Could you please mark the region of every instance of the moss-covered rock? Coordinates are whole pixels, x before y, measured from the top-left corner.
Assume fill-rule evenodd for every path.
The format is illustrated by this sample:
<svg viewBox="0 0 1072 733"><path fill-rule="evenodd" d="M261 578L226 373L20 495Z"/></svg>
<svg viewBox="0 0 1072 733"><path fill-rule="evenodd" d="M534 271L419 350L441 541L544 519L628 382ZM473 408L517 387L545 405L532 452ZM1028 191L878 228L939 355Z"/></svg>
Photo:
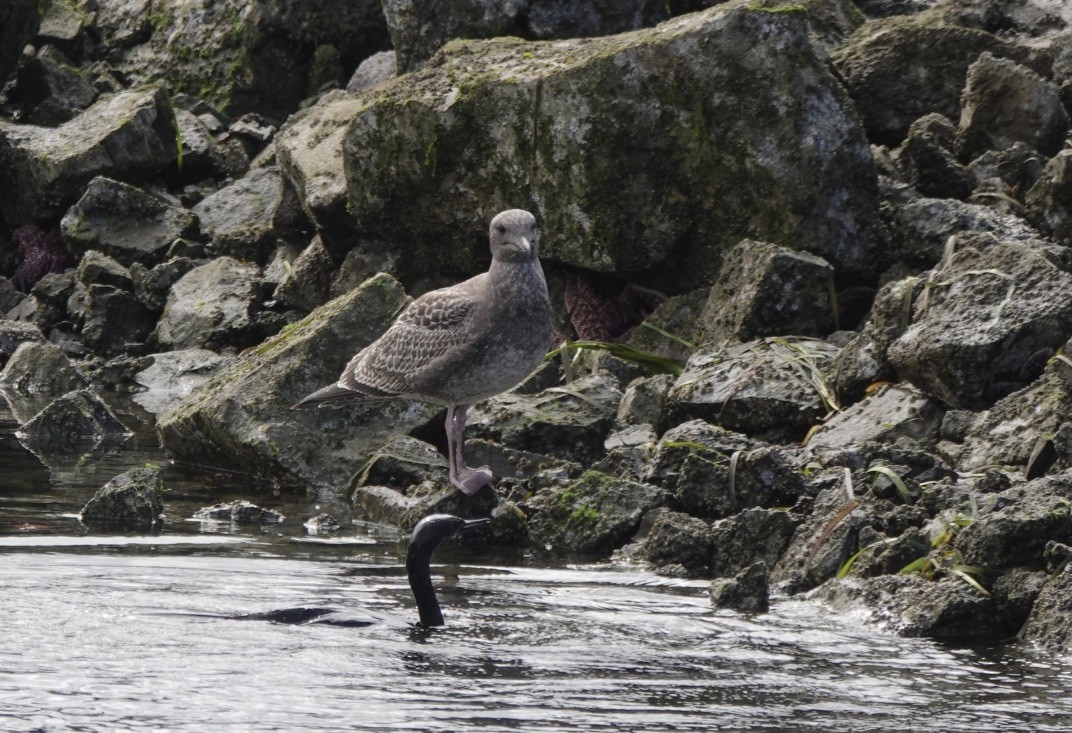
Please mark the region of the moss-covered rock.
<svg viewBox="0 0 1072 733"><path fill-rule="evenodd" d="M198 236L199 227L198 218L182 207L164 197L131 185L100 176L93 179L77 203L68 210L61 222L61 232L68 247L76 254L82 254L90 250L98 250L113 257L126 266L139 262L151 266L163 259L172 243L178 238Z"/></svg>
<svg viewBox="0 0 1072 733"><path fill-rule="evenodd" d="M384 332L398 310L409 301L404 291L394 279L382 274L365 282L361 287L325 305L263 344L247 350L158 422L158 432L164 447L180 458L203 462L216 460L291 487L327 487L341 494L351 478L394 433L403 433L430 420L436 408L406 402L378 402L341 409L293 411L289 407L315 389L334 382L354 353Z"/></svg>
<svg viewBox="0 0 1072 733"><path fill-rule="evenodd" d="M404 248L409 269L428 272L471 268L485 252L481 222L510 205L534 210L542 224L541 253L549 259L602 272L627 273L657 269L645 279L680 292L704 283L717 269L722 251L747 235L816 253L848 272L867 272L877 266L874 231L875 177L870 153L848 100L810 44L805 13L784 9L773 12L738 1L642 30L610 37L542 43L507 39L451 42L429 66L344 103L354 119L344 143L349 208L358 229Z"/></svg>
<svg viewBox="0 0 1072 733"><path fill-rule="evenodd" d="M217 2L174 0L156 0L150 5L119 0L79 0L96 11L93 32L100 39L96 53L136 84L165 81L174 89L200 97L235 115L254 110L280 119L294 109L307 92L317 47L329 44L342 51L341 66L352 70L362 58L387 46L387 29L379 0L287 2L283 0L224 0ZM336 82L344 83L340 69Z"/></svg>
<svg viewBox="0 0 1072 733"><path fill-rule="evenodd" d="M88 386L88 381L71 363L65 354L56 345L31 340L21 343L0 373L0 385L20 392L61 394Z"/></svg>
<svg viewBox="0 0 1072 733"><path fill-rule="evenodd" d="M529 530L533 541L559 552L606 554L624 545L636 530L645 513L665 503L666 493L657 487L613 477L596 471L589 471L563 489L542 492L522 507L530 517Z"/></svg>
<svg viewBox="0 0 1072 733"><path fill-rule="evenodd" d="M164 508L160 497L163 487L159 469L149 466L132 469L114 478L97 491L81 511L81 521L90 526L123 524L152 527L160 522Z"/></svg>
<svg viewBox="0 0 1072 733"><path fill-rule="evenodd" d="M177 149L174 117L167 94L161 87L150 87L103 96L86 111L56 129L0 122L0 212L11 227L57 217L76 201L93 177L104 175L124 180L145 180L176 158Z"/></svg>

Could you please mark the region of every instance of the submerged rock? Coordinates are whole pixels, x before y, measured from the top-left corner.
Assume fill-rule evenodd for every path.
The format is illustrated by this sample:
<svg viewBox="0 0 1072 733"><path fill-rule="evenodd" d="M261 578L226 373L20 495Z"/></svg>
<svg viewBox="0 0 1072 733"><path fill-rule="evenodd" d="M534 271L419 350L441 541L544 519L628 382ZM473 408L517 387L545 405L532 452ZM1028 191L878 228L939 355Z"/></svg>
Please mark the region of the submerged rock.
<svg viewBox="0 0 1072 733"><path fill-rule="evenodd" d="M100 175L134 180L147 178L175 159L176 151L173 115L166 92L161 88L147 88L103 96L86 111L56 129L0 122L0 211L11 226L55 218L73 204L93 178Z"/></svg>
<svg viewBox="0 0 1072 733"><path fill-rule="evenodd" d="M92 390L83 389L58 398L20 427L17 434L26 446L40 454L57 453L79 453L106 440L123 441L132 434Z"/></svg>
<svg viewBox="0 0 1072 733"><path fill-rule="evenodd" d="M151 466L132 469L114 478L97 491L82 510L80 518L83 523L92 526L122 524L144 525L150 527L162 522L164 507L160 497L163 487L159 469Z"/></svg>
<svg viewBox="0 0 1072 733"><path fill-rule="evenodd" d="M0 384L23 393L39 393L62 394L88 386L88 381L71 363L61 350L53 344L34 341L28 341L21 344L8 361L0 375Z"/></svg>
<svg viewBox="0 0 1072 733"><path fill-rule="evenodd" d="M193 515L193 519L223 522L229 522L240 525L259 524L273 524L281 522L285 519L284 515L276 511L263 508L244 500L236 500L231 502L218 504L198 510Z"/></svg>
<svg viewBox="0 0 1072 733"><path fill-rule="evenodd" d="M947 577L940 580L928 580L916 572L908 575L898 574L865 579L849 579L831 582L814 592L813 597L824 601L840 611L868 611L875 620L886 625L899 634L911 637L925 637L954 642L995 641L1007 638L1016 633L1023 624L1028 611L1022 604L1008 604L991 595L984 595L959 578Z"/></svg>
<svg viewBox="0 0 1072 733"><path fill-rule="evenodd" d="M454 270L483 255L473 223L509 202L528 202L542 225L541 255L598 272L629 273L656 268L679 291L700 286L717 270L721 253L746 235L818 254L846 272L872 272L878 264L875 230L875 176L871 155L847 99L811 46L804 12L768 12L737 1L667 22L653 29L595 39L528 44L514 39L451 42L435 64L376 88L376 94L331 103L352 117L344 149L350 212L362 231L419 254L403 263L419 274ZM385 129L396 131L391 145L380 144Z"/></svg>

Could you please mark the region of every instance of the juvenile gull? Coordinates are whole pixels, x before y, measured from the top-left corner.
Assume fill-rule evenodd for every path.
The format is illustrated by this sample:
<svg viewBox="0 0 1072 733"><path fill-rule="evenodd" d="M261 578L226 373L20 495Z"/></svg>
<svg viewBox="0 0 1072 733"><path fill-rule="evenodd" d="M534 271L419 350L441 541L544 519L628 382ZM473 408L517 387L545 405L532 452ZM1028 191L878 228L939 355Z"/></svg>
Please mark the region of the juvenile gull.
<svg viewBox="0 0 1072 733"><path fill-rule="evenodd" d="M551 309L546 283L538 257L538 235L534 216L525 210L511 209L498 214L490 224L491 265L488 271L454 286L429 292L414 300L383 335L352 358L337 383L319 390L297 403L293 408L374 398L400 397L445 405L450 482L468 495L493 482L489 467L468 468L463 460L464 430L468 406L514 387L537 366L549 348L553 332Z"/></svg>

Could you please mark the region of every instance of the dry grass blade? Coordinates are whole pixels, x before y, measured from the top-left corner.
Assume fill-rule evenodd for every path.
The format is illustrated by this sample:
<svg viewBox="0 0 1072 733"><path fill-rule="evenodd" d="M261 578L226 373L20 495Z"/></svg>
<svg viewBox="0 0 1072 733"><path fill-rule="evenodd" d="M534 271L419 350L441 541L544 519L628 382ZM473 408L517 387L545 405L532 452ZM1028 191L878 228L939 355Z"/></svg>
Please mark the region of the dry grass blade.
<svg viewBox="0 0 1072 733"><path fill-rule="evenodd" d="M548 353L546 358L557 358L564 352L569 352L579 350L596 350L605 351L619 359L643 365L653 372L670 374L679 377L685 366L679 361L641 350L626 344L611 342L577 341L564 343L561 347Z"/></svg>

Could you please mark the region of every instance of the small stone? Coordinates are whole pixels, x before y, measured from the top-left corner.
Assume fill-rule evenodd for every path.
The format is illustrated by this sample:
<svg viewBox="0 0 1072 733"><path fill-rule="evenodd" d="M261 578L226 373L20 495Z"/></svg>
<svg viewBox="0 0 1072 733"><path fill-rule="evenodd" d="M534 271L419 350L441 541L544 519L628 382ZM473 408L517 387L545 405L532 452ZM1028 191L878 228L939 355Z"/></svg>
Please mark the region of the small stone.
<svg viewBox="0 0 1072 733"><path fill-rule="evenodd" d="M162 523L163 505L160 496L163 486L159 470L153 466L132 469L114 478L98 490L82 510L80 520L88 525L131 524L152 526Z"/></svg>
<svg viewBox="0 0 1072 733"><path fill-rule="evenodd" d="M85 285L103 285L131 291L133 287L130 271L114 259L93 249L84 253L77 269L77 277Z"/></svg>
<svg viewBox="0 0 1072 733"><path fill-rule="evenodd" d="M281 522L285 519L284 515L273 510L265 509L245 500L236 500L231 502L218 504L198 510L193 515L194 519L211 521L228 522L241 525L260 524L273 524Z"/></svg>
<svg viewBox="0 0 1072 733"><path fill-rule="evenodd" d="M716 607L747 613L758 613L767 612L769 605L769 589L767 568L763 562L756 562L731 579L719 578L711 581L710 590L711 604Z"/></svg>
<svg viewBox="0 0 1072 733"><path fill-rule="evenodd" d="M303 525L309 535L318 536L334 534L340 531L342 527L337 519L325 512L307 520Z"/></svg>

